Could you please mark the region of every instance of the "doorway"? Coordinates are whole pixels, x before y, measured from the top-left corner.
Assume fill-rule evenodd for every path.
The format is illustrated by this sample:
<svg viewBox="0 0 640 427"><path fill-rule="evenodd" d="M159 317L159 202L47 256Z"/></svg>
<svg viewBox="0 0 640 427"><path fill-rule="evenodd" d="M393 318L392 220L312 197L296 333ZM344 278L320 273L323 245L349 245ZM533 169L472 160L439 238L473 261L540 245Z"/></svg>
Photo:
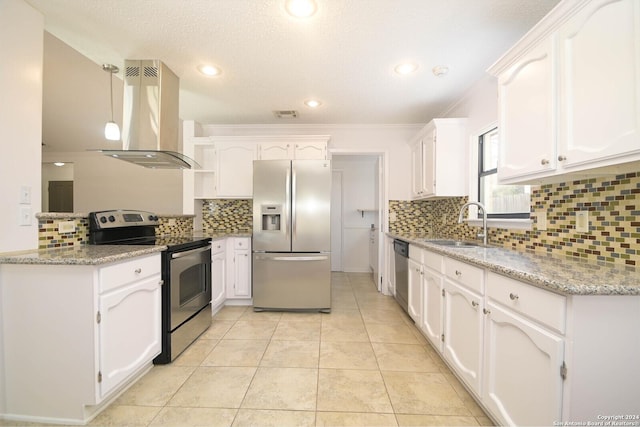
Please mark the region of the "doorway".
<svg viewBox="0 0 640 427"><path fill-rule="evenodd" d="M73 181L49 181L48 191L49 201L49 212L73 212Z"/></svg>
<svg viewBox="0 0 640 427"><path fill-rule="evenodd" d="M381 289L384 260L381 249L384 235L386 216L386 201L384 173L386 156L384 152L352 152L334 150L332 154L333 183L332 188L332 214L331 227L332 271L372 273L379 291Z"/></svg>

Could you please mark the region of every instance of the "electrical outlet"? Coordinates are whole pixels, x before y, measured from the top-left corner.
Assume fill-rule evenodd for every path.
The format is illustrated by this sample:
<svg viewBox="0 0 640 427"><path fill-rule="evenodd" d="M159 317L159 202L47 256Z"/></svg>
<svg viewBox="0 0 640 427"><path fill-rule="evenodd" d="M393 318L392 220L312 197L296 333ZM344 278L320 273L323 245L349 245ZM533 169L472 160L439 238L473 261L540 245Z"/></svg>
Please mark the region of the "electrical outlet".
<svg viewBox="0 0 640 427"><path fill-rule="evenodd" d="M175 218L171 218L169 219L168 220L168 226L175 226L176 224L176 220Z"/></svg>
<svg viewBox="0 0 640 427"><path fill-rule="evenodd" d="M441 218L442 225L446 225L447 223L447 219L446 214L443 214Z"/></svg>
<svg viewBox="0 0 640 427"><path fill-rule="evenodd" d="M396 222L397 220L397 216L395 212L390 212L389 217L389 222Z"/></svg>
<svg viewBox="0 0 640 427"><path fill-rule="evenodd" d="M588 211L579 211L577 212L576 213L576 231L579 232L584 233L588 233L589 231L589 224Z"/></svg>
<svg viewBox="0 0 640 427"><path fill-rule="evenodd" d="M58 232L61 233L72 233L76 231L75 221L60 221L58 224Z"/></svg>
<svg viewBox="0 0 640 427"><path fill-rule="evenodd" d="M546 231L547 229L547 216L546 212L542 212L535 215L536 219L536 229L539 231Z"/></svg>

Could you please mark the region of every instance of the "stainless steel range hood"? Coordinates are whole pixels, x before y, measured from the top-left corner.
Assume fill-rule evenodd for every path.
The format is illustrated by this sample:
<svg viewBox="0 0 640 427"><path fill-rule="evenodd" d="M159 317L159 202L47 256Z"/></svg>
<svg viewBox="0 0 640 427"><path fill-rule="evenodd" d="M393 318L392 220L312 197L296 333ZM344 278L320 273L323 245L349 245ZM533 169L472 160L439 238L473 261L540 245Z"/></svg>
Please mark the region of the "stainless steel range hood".
<svg viewBox="0 0 640 427"><path fill-rule="evenodd" d="M178 152L179 136L179 119L178 115L179 99L179 79L165 64L158 60L126 60L124 70L123 122L122 141L123 145L121 150L100 150L103 154L149 168L178 169L187 169L199 167L194 160Z"/></svg>

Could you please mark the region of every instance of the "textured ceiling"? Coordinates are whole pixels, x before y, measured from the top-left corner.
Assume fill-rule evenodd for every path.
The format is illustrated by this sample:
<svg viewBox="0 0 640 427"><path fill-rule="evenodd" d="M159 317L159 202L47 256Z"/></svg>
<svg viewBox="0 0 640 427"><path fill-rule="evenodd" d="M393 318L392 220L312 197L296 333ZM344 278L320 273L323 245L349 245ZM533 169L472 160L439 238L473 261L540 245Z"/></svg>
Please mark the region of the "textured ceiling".
<svg viewBox="0 0 640 427"><path fill-rule="evenodd" d="M310 19L297 20L286 14L281 0L26 0L45 15L45 30L97 64L112 63L122 67L125 59L161 59L180 77L180 117L210 124L327 123L369 123L392 124L423 123L443 112L464 94L474 82L483 77L486 69L556 4L559 0L318 0L318 13ZM399 76L392 71L395 65L408 59L418 63L420 67L413 75ZM195 68L202 63L213 63L222 68L222 75L215 78L203 77ZM299 110L298 119L275 119L271 110ZM447 76L438 78L430 72L435 65L447 65L450 70ZM313 111L302 103L312 97L320 99L323 105Z"/></svg>

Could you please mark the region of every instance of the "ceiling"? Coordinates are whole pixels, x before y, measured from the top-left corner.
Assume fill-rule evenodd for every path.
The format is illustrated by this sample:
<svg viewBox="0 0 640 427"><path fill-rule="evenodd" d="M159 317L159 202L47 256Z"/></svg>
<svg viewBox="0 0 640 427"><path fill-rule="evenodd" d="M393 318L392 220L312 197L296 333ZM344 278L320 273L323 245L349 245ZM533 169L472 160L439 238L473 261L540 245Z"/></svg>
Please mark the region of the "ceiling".
<svg viewBox="0 0 640 427"><path fill-rule="evenodd" d="M444 112L485 74L485 70L552 8L559 0L317 0L318 12L310 18L296 19L287 14L282 0L26 0L45 15L45 30L96 64L111 63L122 68L125 59L160 59L180 77L180 117L208 124L406 124L424 123ZM414 61L420 68L410 75L398 75L392 69L402 61ZM223 72L218 77L204 77L196 68L204 63L216 64ZM298 118L277 119L272 110L297 110ZM442 77L433 76L432 67L446 65L449 73ZM304 100L317 98L323 105L314 109L304 106ZM104 85L108 85L108 77L102 74Z"/></svg>

